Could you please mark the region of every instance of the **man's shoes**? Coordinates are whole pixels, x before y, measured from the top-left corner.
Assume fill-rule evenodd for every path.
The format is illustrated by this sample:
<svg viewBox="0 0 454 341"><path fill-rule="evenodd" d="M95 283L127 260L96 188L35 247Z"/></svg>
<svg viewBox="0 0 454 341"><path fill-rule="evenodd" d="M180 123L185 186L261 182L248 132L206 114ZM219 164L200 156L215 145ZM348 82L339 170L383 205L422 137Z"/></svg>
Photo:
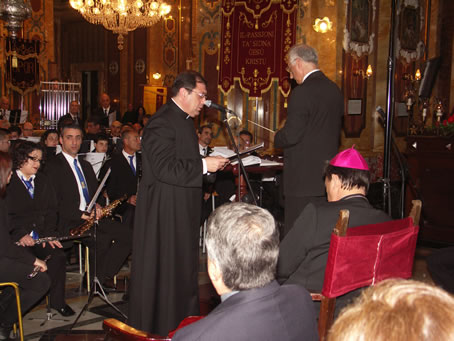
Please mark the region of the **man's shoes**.
<svg viewBox="0 0 454 341"><path fill-rule="evenodd" d="M1 323L0 326L0 340L10 340L10 338L9 338L12 328L12 326L8 326Z"/></svg>
<svg viewBox="0 0 454 341"><path fill-rule="evenodd" d="M53 308L61 315L65 317L73 316L75 313L73 309L68 305L66 304L63 308L57 309Z"/></svg>

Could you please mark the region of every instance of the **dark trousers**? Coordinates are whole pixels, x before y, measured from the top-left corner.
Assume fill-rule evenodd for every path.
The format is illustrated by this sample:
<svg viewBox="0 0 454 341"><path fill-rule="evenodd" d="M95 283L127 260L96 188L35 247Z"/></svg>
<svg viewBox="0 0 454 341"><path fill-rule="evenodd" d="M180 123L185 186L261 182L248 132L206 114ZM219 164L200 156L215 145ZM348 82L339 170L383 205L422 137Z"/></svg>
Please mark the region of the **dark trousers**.
<svg viewBox="0 0 454 341"><path fill-rule="evenodd" d="M102 219L99 224L99 227L97 231L96 265L97 269L96 270L98 279L102 283L108 278L114 277L119 271L121 267L131 252L132 248L132 230L128 229L121 223L117 221L109 219ZM82 240L84 245L87 245L90 249L90 278L93 278L94 274L95 255L94 242L94 238L87 238ZM93 226L91 232L93 236Z"/></svg>
<svg viewBox="0 0 454 341"><path fill-rule="evenodd" d="M27 276L32 272L34 268L32 264L26 264L4 257L0 259L0 282L16 282L19 286L20 290L21 308L22 314L24 314L48 292L51 281L46 273L38 273L33 279L28 279ZM16 301L14 295L11 295L6 302L3 302L5 308L0 311L0 322L4 325L11 325L17 321L17 312Z"/></svg>
<svg viewBox="0 0 454 341"><path fill-rule="evenodd" d="M447 247L435 251L427 257L427 266L432 278L436 284L440 286L445 290L454 295L454 247Z"/></svg>
<svg viewBox="0 0 454 341"><path fill-rule="evenodd" d="M65 300L66 265L66 257L63 249L55 248L54 249L47 243L44 249L41 244L32 248L33 253L40 259L45 259L49 254L51 257L47 262L48 270L47 272L51 281L51 287L49 293L50 307L57 309L61 309L66 305Z"/></svg>
<svg viewBox="0 0 454 341"><path fill-rule="evenodd" d="M294 196L285 196L285 212L284 210L285 220L284 228L281 232L280 236L281 241L290 230L292 228L295 221L302 212L307 204L311 203L316 204L322 203L327 201L325 196L311 196L313 197L308 196L304 197Z"/></svg>

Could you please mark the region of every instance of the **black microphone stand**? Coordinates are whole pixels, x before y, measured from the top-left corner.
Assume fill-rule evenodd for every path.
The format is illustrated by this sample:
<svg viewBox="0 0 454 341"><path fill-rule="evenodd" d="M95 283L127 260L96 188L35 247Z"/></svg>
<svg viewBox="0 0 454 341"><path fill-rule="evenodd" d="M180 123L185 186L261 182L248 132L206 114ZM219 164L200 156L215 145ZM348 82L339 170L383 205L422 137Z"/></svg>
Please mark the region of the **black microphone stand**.
<svg viewBox="0 0 454 341"><path fill-rule="evenodd" d="M387 82L387 104L386 113L387 115L386 119L385 140L384 149L383 172L383 206L385 211L391 216L391 206L390 183L390 164L391 144L392 124L394 113L394 79L395 47L395 42L396 0L391 0L391 26L389 42L388 67Z"/></svg>
<svg viewBox="0 0 454 341"><path fill-rule="evenodd" d="M94 251L93 280L93 286L88 298L87 302L82 309L71 326L68 331L72 330L84 312L87 311L89 306L92 302L95 295L99 296L102 300L123 316L127 320L127 316L116 307L108 298L101 283L100 282L97 276L97 231L99 223L96 213L96 209L95 205L97 200L106 181L110 174L111 169L109 168L99 186L98 187L96 192L87 208L87 212L89 215L94 208L94 222L93 227Z"/></svg>
<svg viewBox="0 0 454 341"><path fill-rule="evenodd" d="M252 196L254 205L258 206L257 205L257 201L253 190L249 180L248 176L241 158L238 146L235 142L231 128L228 122L226 110L219 108L219 110L221 113L221 119L224 123L226 127L232 144L235 152L237 156L239 168L238 169L238 201L241 201L241 173L243 173L244 178L247 184L249 192Z"/></svg>

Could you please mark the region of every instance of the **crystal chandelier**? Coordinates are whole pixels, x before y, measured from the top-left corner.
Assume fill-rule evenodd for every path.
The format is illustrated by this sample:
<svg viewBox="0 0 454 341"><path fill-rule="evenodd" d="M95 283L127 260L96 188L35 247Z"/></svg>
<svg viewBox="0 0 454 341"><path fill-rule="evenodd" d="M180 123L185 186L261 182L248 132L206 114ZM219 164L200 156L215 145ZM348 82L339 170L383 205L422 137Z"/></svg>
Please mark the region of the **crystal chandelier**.
<svg viewBox="0 0 454 341"><path fill-rule="evenodd" d="M170 13L171 6L164 2L164 0L69 0L70 4L74 9L78 10L87 21L94 24L101 24L107 29L118 35L117 41L119 50L123 49L124 40L123 36L139 27L145 27L153 25L163 17Z"/></svg>

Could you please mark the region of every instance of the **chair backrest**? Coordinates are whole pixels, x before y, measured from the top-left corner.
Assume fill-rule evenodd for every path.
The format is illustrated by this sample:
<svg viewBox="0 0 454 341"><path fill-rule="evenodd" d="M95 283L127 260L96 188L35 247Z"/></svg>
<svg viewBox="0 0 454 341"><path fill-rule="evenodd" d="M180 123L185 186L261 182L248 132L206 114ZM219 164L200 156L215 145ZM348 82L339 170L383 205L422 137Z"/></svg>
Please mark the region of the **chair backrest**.
<svg viewBox="0 0 454 341"><path fill-rule="evenodd" d="M415 199L409 218L378 224L360 226L348 229L349 211L344 209L340 211L338 220L331 236L331 240L323 286L322 293L311 293L312 299L316 301L321 301L318 326L320 340L325 340L327 333L333 322L336 301L336 297L362 287L372 285L387 278L396 277L407 278L411 276L418 231L418 225L421 208L421 201Z"/></svg>
<svg viewBox="0 0 454 341"><path fill-rule="evenodd" d="M412 218L408 217L403 219L390 221L385 223L366 225L348 229L345 236L332 234L322 293L326 297L337 297L361 287L372 285L390 277L411 278L414 254L416 246L418 227L413 222ZM346 214L341 212L341 216Z"/></svg>

